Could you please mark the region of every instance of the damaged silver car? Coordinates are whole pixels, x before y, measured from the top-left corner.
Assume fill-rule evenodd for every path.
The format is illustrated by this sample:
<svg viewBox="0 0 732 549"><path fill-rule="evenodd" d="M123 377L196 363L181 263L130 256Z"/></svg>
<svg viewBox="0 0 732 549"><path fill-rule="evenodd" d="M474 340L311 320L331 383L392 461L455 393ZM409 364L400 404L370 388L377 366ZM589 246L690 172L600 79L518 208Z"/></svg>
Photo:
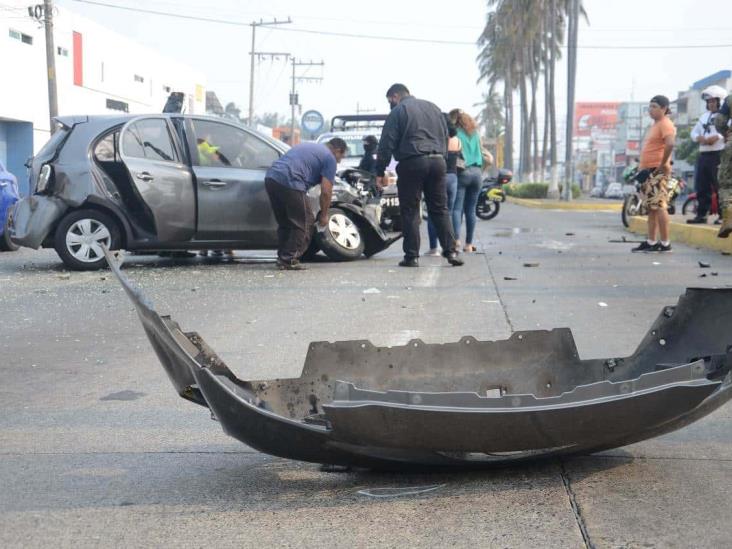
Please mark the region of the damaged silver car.
<svg viewBox="0 0 732 549"><path fill-rule="evenodd" d="M195 115L161 114L157 115L81 116L56 118L59 128L31 162L31 195L16 204L8 225L12 242L29 248L53 247L69 269L90 270L106 266L102 247L142 252L224 249L277 249L277 227L264 186L265 170L289 148L285 144L227 120ZM330 259L342 261L377 254L399 238L401 233L387 233L380 227L381 207L377 198L340 181L335 182L327 230L314 234L310 255L322 250ZM314 213L318 211L319 186L307 193Z"/></svg>
<svg viewBox="0 0 732 549"><path fill-rule="evenodd" d="M181 397L208 408L227 434L258 450L281 457L324 464L386 468L409 466L470 467L551 456L587 453L618 447L676 430L712 412L732 397L732 289L688 289L675 306L666 306L637 349L630 357L580 360L570 329L516 332L505 341L480 341L468 336L454 343L428 344L416 339L403 346L375 347L369 341L311 342L300 378L240 381L196 332L184 332L169 316L159 316L149 301L128 280L110 255L110 266L134 304L145 331L166 372Z"/></svg>

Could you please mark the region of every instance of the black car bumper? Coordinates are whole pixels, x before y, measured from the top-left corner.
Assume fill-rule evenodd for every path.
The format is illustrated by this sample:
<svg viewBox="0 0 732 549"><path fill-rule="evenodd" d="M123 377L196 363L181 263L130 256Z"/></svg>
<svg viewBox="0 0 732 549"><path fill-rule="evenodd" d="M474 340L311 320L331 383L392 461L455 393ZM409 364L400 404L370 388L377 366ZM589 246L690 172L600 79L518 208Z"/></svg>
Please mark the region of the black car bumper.
<svg viewBox="0 0 732 549"><path fill-rule="evenodd" d="M159 316L145 297L132 286L108 254L112 269L134 304L146 333L177 392L188 400L208 407L228 434L261 451L286 458L320 463L385 468L409 466L478 466L550 456L583 453L621 446L683 427L719 407L732 396L732 337L727 327L732 324L732 289L688 289L676 307L666 307L636 352L625 359L580 360L570 330L516 332L506 341L478 341L468 336L455 343L425 344L417 339L401 347L376 348L367 341L323 342L311 343L301 377L294 379L242 381L237 378L195 332L184 333L171 318Z"/></svg>

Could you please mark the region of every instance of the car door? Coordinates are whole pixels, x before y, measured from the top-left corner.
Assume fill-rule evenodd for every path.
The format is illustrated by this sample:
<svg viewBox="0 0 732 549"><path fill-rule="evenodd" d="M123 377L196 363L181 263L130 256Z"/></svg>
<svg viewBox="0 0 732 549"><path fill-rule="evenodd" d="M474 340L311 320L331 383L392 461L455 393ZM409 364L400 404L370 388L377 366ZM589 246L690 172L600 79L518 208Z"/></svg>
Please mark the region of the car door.
<svg viewBox="0 0 732 549"><path fill-rule="evenodd" d="M254 247L267 247L276 245L276 224L264 185L266 171L280 155L279 151L256 134L235 125L220 121L192 117L187 120L186 131L193 138L188 140L196 183L198 203L198 222L196 238L200 240L231 240L246 243Z"/></svg>
<svg viewBox="0 0 732 549"><path fill-rule="evenodd" d="M120 157L128 172L130 180L152 213L158 240L165 243L176 243L190 241L195 233L196 216L195 193L191 168L183 162L173 140L169 122L165 117L155 116L147 116L133 119L122 128L120 135Z"/></svg>

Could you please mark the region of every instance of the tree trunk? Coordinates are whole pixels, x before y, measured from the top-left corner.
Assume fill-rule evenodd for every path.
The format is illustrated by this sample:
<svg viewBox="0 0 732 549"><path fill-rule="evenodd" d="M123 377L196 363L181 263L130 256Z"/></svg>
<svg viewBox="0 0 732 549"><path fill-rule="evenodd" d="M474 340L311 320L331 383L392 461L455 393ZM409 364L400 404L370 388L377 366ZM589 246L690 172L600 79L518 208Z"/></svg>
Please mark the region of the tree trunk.
<svg viewBox="0 0 732 549"><path fill-rule="evenodd" d="M519 174L519 179L524 180L529 169L530 139L530 126L526 80L526 76L522 69L519 78L519 84L521 115L521 136L520 151Z"/></svg>
<svg viewBox="0 0 732 549"><path fill-rule="evenodd" d="M513 112L513 99L512 84L510 74L507 74L504 83L504 98L505 120L504 155L504 165L512 170L514 169L513 148L513 123L514 119Z"/></svg>
<svg viewBox="0 0 732 549"><path fill-rule="evenodd" d="M538 84L538 73L534 56L530 54L530 60L529 64L530 68L531 100L530 121L531 133L530 137L531 141L529 145L530 153L530 161L529 168L531 181L535 182L539 170L537 165L538 153L538 137L537 106L536 95Z"/></svg>
<svg viewBox="0 0 732 549"><path fill-rule="evenodd" d="M542 181L545 181L545 174L547 162L549 131L549 92L548 69L549 60L547 47L550 47L547 39L545 41L545 47L542 58L543 72L544 96L544 119L543 130L542 149L540 161L540 176Z"/></svg>
<svg viewBox="0 0 732 549"><path fill-rule="evenodd" d="M549 103L550 141L550 158L551 176L548 195L553 198L559 198L558 179L557 152L556 102L555 93L556 43L557 21L557 7L556 0L551 0L550 27L551 25L551 44L549 68L549 88L550 98Z"/></svg>

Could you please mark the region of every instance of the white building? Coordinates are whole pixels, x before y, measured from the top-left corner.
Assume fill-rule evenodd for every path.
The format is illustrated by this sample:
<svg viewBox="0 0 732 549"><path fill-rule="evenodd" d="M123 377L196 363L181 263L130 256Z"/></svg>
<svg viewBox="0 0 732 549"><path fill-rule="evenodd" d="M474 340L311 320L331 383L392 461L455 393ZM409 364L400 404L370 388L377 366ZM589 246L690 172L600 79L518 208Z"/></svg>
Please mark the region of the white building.
<svg viewBox="0 0 732 549"><path fill-rule="evenodd" d="M171 90L186 93L185 112L205 113L205 75L139 44L72 11L58 8L54 15L54 33L59 115L92 114L107 114L115 112L144 113L160 113ZM0 8L0 55L3 83L0 87L0 158L18 178L23 193L27 191L26 170L23 163L47 141L50 133L46 71L45 32L42 25L28 14L28 3L15 0L5 0Z"/></svg>

